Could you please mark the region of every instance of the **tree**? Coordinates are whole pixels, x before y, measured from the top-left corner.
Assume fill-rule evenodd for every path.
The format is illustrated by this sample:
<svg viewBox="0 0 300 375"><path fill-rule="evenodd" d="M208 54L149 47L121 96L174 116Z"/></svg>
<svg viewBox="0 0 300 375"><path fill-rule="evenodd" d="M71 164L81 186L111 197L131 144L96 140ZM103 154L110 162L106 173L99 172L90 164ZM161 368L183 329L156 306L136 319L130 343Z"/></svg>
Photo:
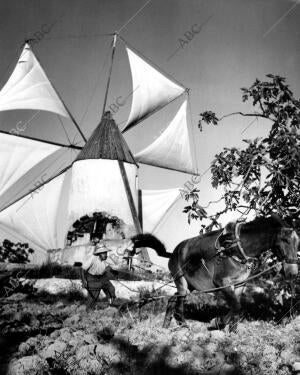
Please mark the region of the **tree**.
<svg viewBox="0 0 300 375"><path fill-rule="evenodd" d="M244 139L245 148L224 148L222 152L216 155L211 164L212 184L214 188L223 187L224 193L220 200L224 200L225 208L220 212L208 217L206 210L199 205L199 194L195 189L185 195L185 199L192 202L191 205L185 207L184 212L188 213L189 219L210 219L210 224L201 226L208 231L219 225L218 220L221 215L228 211L237 211L246 215L254 210L257 216L275 213L284 218L291 218L299 221L300 205L300 137L299 133L300 111L300 101L296 99L286 83L285 78L275 75L267 74L268 81L257 80L248 88L242 88L242 98L243 102L251 100L254 108L254 113L234 112L218 118L213 111L205 111L200 114L199 128L202 129L202 124L217 125L224 118L237 115L258 118L263 118L271 121L271 130L266 138L258 138L250 140Z"/></svg>
<svg viewBox="0 0 300 375"><path fill-rule="evenodd" d="M21 263L25 263L29 262L29 254L31 254L35 251L30 248L29 247L27 243L21 244L23 243L17 243L15 244L10 241L6 239L5 239L1 245L0 243L0 262Z"/></svg>

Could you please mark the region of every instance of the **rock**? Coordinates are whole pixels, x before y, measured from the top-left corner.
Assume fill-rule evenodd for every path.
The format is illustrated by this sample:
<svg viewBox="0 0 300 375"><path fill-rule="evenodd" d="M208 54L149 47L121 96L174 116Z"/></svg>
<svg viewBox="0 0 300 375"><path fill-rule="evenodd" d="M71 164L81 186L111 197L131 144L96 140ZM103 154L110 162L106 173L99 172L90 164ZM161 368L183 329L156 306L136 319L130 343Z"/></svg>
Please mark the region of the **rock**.
<svg viewBox="0 0 300 375"><path fill-rule="evenodd" d="M218 330L214 330L216 331L212 331L210 332L211 338L212 340L217 341L223 340L225 337L226 336L224 331Z"/></svg>
<svg viewBox="0 0 300 375"><path fill-rule="evenodd" d="M9 365L8 374L9 375L20 375L37 373L41 373L48 368L47 362L39 357L38 355L35 355L31 356L27 356L17 360L12 361Z"/></svg>
<svg viewBox="0 0 300 375"><path fill-rule="evenodd" d="M212 369L206 374L208 375L236 375L239 373L237 369L233 365L225 363L226 364L218 365Z"/></svg>
<svg viewBox="0 0 300 375"><path fill-rule="evenodd" d="M55 342L48 347L41 351L40 355L44 358L52 358L54 359L60 356L61 353L65 350L67 346L64 342L56 340Z"/></svg>
<svg viewBox="0 0 300 375"><path fill-rule="evenodd" d="M82 341L78 339L74 338L72 338L68 343L69 345L76 348L82 344Z"/></svg>
<svg viewBox="0 0 300 375"><path fill-rule="evenodd" d="M79 360L89 358L95 356L95 349L96 345L84 345L77 349L76 354L76 359Z"/></svg>
<svg viewBox="0 0 300 375"><path fill-rule="evenodd" d="M80 313L85 313L86 311L86 306L85 305L81 305L77 307L77 311Z"/></svg>
<svg viewBox="0 0 300 375"><path fill-rule="evenodd" d="M79 331L74 331L73 333L73 337L82 339L85 334L86 333L82 330L77 330Z"/></svg>
<svg viewBox="0 0 300 375"><path fill-rule="evenodd" d="M297 362L298 359L296 355L291 348L287 348L280 353L280 357L282 358L283 363L290 363Z"/></svg>
<svg viewBox="0 0 300 375"><path fill-rule="evenodd" d="M112 363L117 363L121 361L121 354L118 350L114 345L108 343L108 344L101 345L103 344L98 344L95 351L97 360L101 363L105 362Z"/></svg>
<svg viewBox="0 0 300 375"><path fill-rule="evenodd" d="M37 342L38 342L36 338L32 337L33 338L29 338L26 342L22 342L19 346L18 350L20 354L25 355L23 356L30 354L31 352L31 354L35 351L37 346Z"/></svg>
<svg viewBox="0 0 300 375"><path fill-rule="evenodd" d="M98 343L98 341L96 337L92 334L87 334L83 336L83 341L87 343L88 344L94 344Z"/></svg>
<svg viewBox="0 0 300 375"><path fill-rule="evenodd" d="M185 328L183 328L178 331L175 331L173 336L172 338L172 342L174 346L175 344L180 342L180 343L189 341L191 337L192 334L189 329Z"/></svg>
<svg viewBox="0 0 300 375"><path fill-rule="evenodd" d="M21 355L24 356L29 353L30 349L31 349L30 345L29 345L25 342L24 342L20 344L18 350Z"/></svg>
<svg viewBox="0 0 300 375"><path fill-rule="evenodd" d="M75 314L64 320L64 326L70 326L74 325L78 323L80 319L80 314Z"/></svg>
<svg viewBox="0 0 300 375"><path fill-rule="evenodd" d="M63 342L70 343L68 342L72 339L72 335L68 328L64 328L59 331L60 333L60 340L65 341Z"/></svg>
<svg viewBox="0 0 300 375"><path fill-rule="evenodd" d="M293 365L293 369L296 373L296 374L300 373L300 362L295 362Z"/></svg>
<svg viewBox="0 0 300 375"><path fill-rule="evenodd" d="M113 328L108 326L109 327L105 327L97 333L97 337L100 339L102 339L108 341L114 337L114 330Z"/></svg>
<svg viewBox="0 0 300 375"><path fill-rule="evenodd" d="M27 295L22 293L15 293L10 296L5 299L12 301L15 301L20 302L18 301L25 300L27 297Z"/></svg>
<svg viewBox="0 0 300 375"><path fill-rule="evenodd" d="M105 316L110 317L115 317L119 315L119 310L117 308L113 307L109 307L105 309Z"/></svg>
<svg viewBox="0 0 300 375"><path fill-rule="evenodd" d="M89 359L83 359L79 362L80 368L80 370L82 370L88 373L89 374L100 374L102 369L102 364L96 359L91 359L87 358Z"/></svg>

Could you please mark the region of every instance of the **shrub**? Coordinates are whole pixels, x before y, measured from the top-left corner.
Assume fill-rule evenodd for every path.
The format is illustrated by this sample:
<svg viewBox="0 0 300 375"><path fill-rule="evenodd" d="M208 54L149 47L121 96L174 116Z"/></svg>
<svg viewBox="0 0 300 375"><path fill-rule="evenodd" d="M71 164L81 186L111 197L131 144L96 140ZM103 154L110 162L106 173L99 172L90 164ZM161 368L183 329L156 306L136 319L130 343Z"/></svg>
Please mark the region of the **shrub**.
<svg viewBox="0 0 300 375"><path fill-rule="evenodd" d="M33 253L34 251L33 249L29 248L29 247L28 243L23 243L23 244L19 242L15 244L9 240L5 239L0 246L0 262L21 263L28 263L29 261L29 255Z"/></svg>

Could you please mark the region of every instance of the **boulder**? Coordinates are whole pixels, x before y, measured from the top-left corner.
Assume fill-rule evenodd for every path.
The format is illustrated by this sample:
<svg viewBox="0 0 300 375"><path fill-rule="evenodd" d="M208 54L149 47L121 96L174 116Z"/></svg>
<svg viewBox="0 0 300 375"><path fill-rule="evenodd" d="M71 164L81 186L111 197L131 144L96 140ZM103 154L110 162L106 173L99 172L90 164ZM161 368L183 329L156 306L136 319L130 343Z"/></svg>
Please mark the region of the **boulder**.
<svg viewBox="0 0 300 375"><path fill-rule="evenodd" d="M105 309L105 316L110 317L115 317L119 315L119 310L117 308L113 307L109 307Z"/></svg>
<svg viewBox="0 0 300 375"><path fill-rule="evenodd" d="M224 331L218 330L214 330L216 331L210 331L210 335L212 340L215 341L220 341L224 339L226 335Z"/></svg>
<svg viewBox="0 0 300 375"><path fill-rule="evenodd" d="M98 343L98 341L96 337L92 334L87 334L83 336L83 341L87 344L94 344Z"/></svg>
<svg viewBox="0 0 300 375"><path fill-rule="evenodd" d="M95 351L96 345L91 344L89 345L84 345L80 347L76 350L76 358L77 360L86 359L90 358L95 356Z"/></svg>
<svg viewBox="0 0 300 375"><path fill-rule="evenodd" d="M9 365L8 371L8 375L22 375L27 374L42 373L44 369L45 370L47 369L48 365L46 361L42 359L37 355L32 355L34 356L27 356L17 360L12 361Z"/></svg>
<svg viewBox="0 0 300 375"><path fill-rule="evenodd" d="M69 329L68 328L64 328L59 331L60 333L59 339L64 342L69 343L69 342L72 338L72 335Z"/></svg>
<svg viewBox="0 0 300 375"><path fill-rule="evenodd" d="M295 362L293 365L293 370L296 374L300 374L300 362Z"/></svg>
<svg viewBox="0 0 300 375"><path fill-rule="evenodd" d="M109 344L98 344L95 351L96 353L96 359L101 363L117 363L121 361L121 354L117 348L115 347L117 346L107 343Z"/></svg>
<svg viewBox="0 0 300 375"><path fill-rule="evenodd" d="M6 300L12 301L16 301L18 302L26 299L27 297L27 295L22 293L14 293L5 299L8 299Z"/></svg>
<svg viewBox="0 0 300 375"><path fill-rule="evenodd" d="M65 349L66 349L67 345L62 341L60 341L56 340L55 342L48 347L41 351L40 355L44 358L54 358L52 359L58 358Z"/></svg>
<svg viewBox="0 0 300 375"><path fill-rule="evenodd" d="M64 320L64 326L72 326L77 324L80 320L81 319L80 314L75 314Z"/></svg>

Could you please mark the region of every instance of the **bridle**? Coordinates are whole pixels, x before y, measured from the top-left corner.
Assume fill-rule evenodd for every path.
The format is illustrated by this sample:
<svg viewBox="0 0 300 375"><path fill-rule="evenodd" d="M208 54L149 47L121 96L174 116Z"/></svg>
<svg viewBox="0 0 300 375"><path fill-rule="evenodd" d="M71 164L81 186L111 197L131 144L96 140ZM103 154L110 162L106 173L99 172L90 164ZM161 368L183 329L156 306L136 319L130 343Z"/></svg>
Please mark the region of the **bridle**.
<svg viewBox="0 0 300 375"><path fill-rule="evenodd" d="M235 239L231 241L229 246L225 248L218 246L218 241L223 232L221 232L216 241L215 246L217 250L217 254L215 255L220 255L224 253L229 249L233 248L237 248L238 252L238 256L231 255L232 258L243 264L255 260L257 258L248 256L242 246L241 241L240 235L243 224L242 222L236 222L234 231ZM292 258L286 257L282 252L280 246L278 246L279 250L279 255L276 254L281 262L285 262L287 264L298 264L299 262L298 257ZM276 237L274 240L272 248L274 248L274 242L278 242L278 237L284 233L288 232L292 234L295 229L287 227L282 227L278 233L276 233Z"/></svg>
<svg viewBox="0 0 300 375"><path fill-rule="evenodd" d="M277 244L276 246L279 251L277 255L281 262L285 262L287 264L296 264L296 266L299 262L299 261L296 255L295 259L294 257L286 257L285 254L283 254L279 245ZM282 227L276 237L275 242L282 240L284 241L286 240L286 234L288 233L292 234L294 231L294 229L292 228L286 227ZM284 234L285 235L282 239L282 234Z"/></svg>

